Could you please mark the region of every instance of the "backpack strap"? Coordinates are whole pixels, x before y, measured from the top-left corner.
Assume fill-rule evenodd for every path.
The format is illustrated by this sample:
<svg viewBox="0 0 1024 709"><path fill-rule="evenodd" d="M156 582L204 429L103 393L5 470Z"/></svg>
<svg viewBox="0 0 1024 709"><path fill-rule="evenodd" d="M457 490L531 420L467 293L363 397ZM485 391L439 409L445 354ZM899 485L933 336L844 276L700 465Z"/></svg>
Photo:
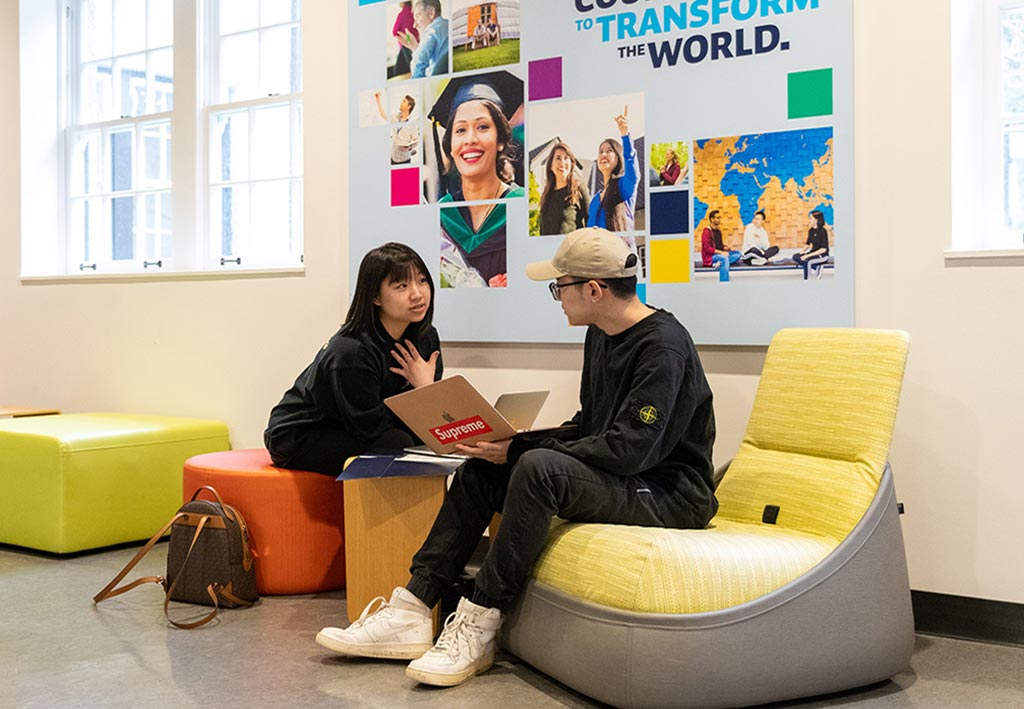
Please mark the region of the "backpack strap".
<svg viewBox="0 0 1024 709"><path fill-rule="evenodd" d="M224 503L216 489L208 485L203 485L196 489L191 499L193 502L198 498L203 490L208 490L215 497L221 508L226 518L231 521L238 523L244 528L244 521L241 520L241 515L232 507Z"/></svg>
<svg viewBox="0 0 1024 709"><path fill-rule="evenodd" d="M211 584L211 587L216 594L222 598L238 606L247 607L252 607L254 602L244 600L234 595L231 582L229 582L226 586L222 586L218 583Z"/></svg>
<svg viewBox="0 0 1024 709"><path fill-rule="evenodd" d="M209 584L206 590L213 602L214 609L202 618L196 621L185 623L173 620L169 615L169 605L172 594L190 558L200 534L210 519L209 515L205 515L199 520L187 553L175 576L175 580L166 591L164 605L165 616L170 623L179 628L186 629L193 629L206 624L215 618L219 609L218 597L214 590L214 584Z"/></svg>
<svg viewBox="0 0 1024 709"><path fill-rule="evenodd" d="M126 592L142 584L151 582L163 584L165 580L163 576L149 576L141 577L119 588L115 588L124 578L131 569L144 557L175 522L186 515L179 512L174 515L134 556L116 576L98 593L92 599L97 604L106 599Z"/></svg>

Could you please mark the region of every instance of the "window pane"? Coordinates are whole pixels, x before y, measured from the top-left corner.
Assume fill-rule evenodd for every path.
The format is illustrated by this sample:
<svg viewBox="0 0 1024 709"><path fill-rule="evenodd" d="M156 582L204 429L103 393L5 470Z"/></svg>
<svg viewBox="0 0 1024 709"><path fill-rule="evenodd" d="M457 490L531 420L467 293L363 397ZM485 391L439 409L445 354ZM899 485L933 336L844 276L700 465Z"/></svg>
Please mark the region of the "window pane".
<svg viewBox="0 0 1024 709"><path fill-rule="evenodd" d="M219 101L223 103L251 98L258 95L258 72L253 69L259 65L259 40L257 31L222 39L220 52Z"/></svg>
<svg viewBox="0 0 1024 709"><path fill-rule="evenodd" d="M249 131L248 113L241 111L240 112L222 113L213 117L210 151L211 159L209 178L211 182L219 182L249 179L248 151Z"/></svg>
<svg viewBox="0 0 1024 709"><path fill-rule="evenodd" d="M79 123L88 123L108 120L114 117L112 102L112 65L109 59L96 63L85 65L80 72L78 109L79 109Z"/></svg>
<svg viewBox="0 0 1024 709"><path fill-rule="evenodd" d="M149 189L170 186L171 182L171 135L169 122L155 124L149 124L141 127L141 153L142 161L139 184L139 189Z"/></svg>
<svg viewBox="0 0 1024 709"><path fill-rule="evenodd" d="M1016 230L1024 229L1024 123L1018 123L1005 127L1003 144L1004 152L1003 160L1004 172L1004 226Z"/></svg>
<svg viewBox="0 0 1024 709"><path fill-rule="evenodd" d="M161 251L162 257L173 257L173 250L172 213L172 194L168 191L160 194L160 209Z"/></svg>
<svg viewBox="0 0 1024 709"><path fill-rule="evenodd" d="M285 105L256 110L252 113L254 122L252 144L253 163L252 179L261 179L290 176L290 140L291 129L290 122L290 106Z"/></svg>
<svg viewBox="0 0 1024 709"><path fill-rule="evenodd" d="M148 48L170 47L173 43L173 0L148 0Z"/></svg>
<svg viewBox="0 0 1024 709"><path fill-rule="evenodd" d="M303 155L303 105L300 103L293 108L293 127L292 161L293 167L292 175L302 175L304 170Z"/></svg>
<svg viewBox="0 0 1024 709"><path fill-rule="evenodd" d="M102 174L103 166L101 142L101 134L97 131L74 135L71 153L70 176L70 190L72 196L78 196L99 193L102 189Z"/></svg>
<svg viewBox="0 0 1024 709"><path fill-rule="evenodd" d="M255 29L259 23L259 3L254 0L219 0L219 30L221 35L229 34L246 30Z"/></svg>
<svg viewBox="0 0 1024 709"><path fill-rule="evenodd" d="M1016 8L1002 11L1002 70L1003 92L1003 111L1007 113L1017 113L1024 112L1024 8Z"/></svg>
<svg viewBox="0 0 1024 709"><path fill-rule="evenodd" d="M302 255L304 250L303 241L303 182L297 180L292 182L291 223L291 246L290 244L291 255L298 257Z"/></svg>
<svg viewBox="0 0 1024 709"><path fill-rule="evenodd" d="M131 190L133 185L132 172L132 130L123 130L110 133L111 191L120 191Z"/></svg>
<svg viewBox="0 0 1024 709"><path fill-rule="evenodd" d="M285 26L263 31L260 36L260 95L280 95L299 90L301 71L298 41L298 31L296 27Z"/></svg>
<svg viewBox="0 0 1024 709"><path fill-rule="evenodd" d="M102 199L74 199L71 203L69 226L69 234L73 258L82 263L87 263L95 259L95 252L94 241L99 239L102 231Z"/></svg>
<svg viewBox="0 0 1024 709"><path fill-rule="evenodd" d="M135 258L134 230L135 210L135 196L127 196L125 197L116 197L111 200L112 204L111 220L112 230L112 260L130 260Z"/></svg>
<svg viewBox="0 0 1024 709"><path fill-rule="evenodd" d="M290 182L284 180L254 184L252 190L252 229L249 248L252 253L260 255L261 259L283 259L289 255L289 247L292 212Z"/></svg>
<svg viewBox="0 0 1024 709"><path fill-rule="evenodd" d="M171 218L170 209L171 201L169 192L146 194L143 198L144 206L143 229L144 259L153 260L165 258L171 255L171 245L170 238Z"/></svg>
<svg viewBox="0 0 1024 709"><path fill-rule="evenodd" d="M122 55L146 50L146 0L115 0L113 16L113 46L115 55Z"/></svg>
<svg viewBox="0 0 1024 709"><path fill-rule="evenodd" d="M301 12L301 4L300 0L260 0L260 25L265 26L299 20Z"/></svg>
<svg viewBox="0 0 1024 709"><path fill-rule="evenodd" d="M80 10L79 21L79 62L85 62L102 58L108 58L112 56L112 29L111 0L82 0L79 5Z"/></svg>
<svg viewBox="0 0 1024 709"><path fill-rule="evenodd" d="M142 115L147 112L146 103L146 54L136 54L116 60L114 70L117 94L117 101L115 105L115 113L121 117L126 117Z"/></svg>
<svg viewBox="0 0 1024 709"><path fill-rule="evenodd" d="M149 56L149 83L148 87L149 93L148 99L149 113L159 113L171 111L173 107L173 48L151 52Z"/></svg>
<svg viewBox="0 0 1024 709"><path fill-rule="evenodd" d="M221 187L211 190L211 250L214 258L225 257L233 257L241 253L243 241L247 238L249 223L249 186L238 186L236 187Z"/></svg>

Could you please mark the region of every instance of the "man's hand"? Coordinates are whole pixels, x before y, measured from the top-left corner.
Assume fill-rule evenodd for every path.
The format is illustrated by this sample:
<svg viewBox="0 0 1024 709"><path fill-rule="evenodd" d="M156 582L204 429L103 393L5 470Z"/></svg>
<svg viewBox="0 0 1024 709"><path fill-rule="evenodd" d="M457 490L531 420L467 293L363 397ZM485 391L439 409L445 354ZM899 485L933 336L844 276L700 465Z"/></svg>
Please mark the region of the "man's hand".
<svg viewBox="0 0 1024 709"><path fill-rule="evenodd" d="M491 442L479 442L472 445L462 444L460 443L455 445L458 452L469 457L474 458L482 459L495 464L503 464L507 462L507 451L512 438Z"/></svg>
<svg viewBox="0 0 1024 709"><path fill-rule="evenodd" d="M414 51L418 48L419 42L410 30L406 30L403 34L398 36L397 38L400 44Z"/></svg>
<svg viewBox="0 0 1024 709"><path fill-rule="evenodd" d="M397 342L391 353L399 366L389 368L391 372L401 375L413 386L417 388L433 382L436 369L436 363L439 356L439 351L432 352L428 360L423 360L413 343L407 339L404 344Z"/></svg>

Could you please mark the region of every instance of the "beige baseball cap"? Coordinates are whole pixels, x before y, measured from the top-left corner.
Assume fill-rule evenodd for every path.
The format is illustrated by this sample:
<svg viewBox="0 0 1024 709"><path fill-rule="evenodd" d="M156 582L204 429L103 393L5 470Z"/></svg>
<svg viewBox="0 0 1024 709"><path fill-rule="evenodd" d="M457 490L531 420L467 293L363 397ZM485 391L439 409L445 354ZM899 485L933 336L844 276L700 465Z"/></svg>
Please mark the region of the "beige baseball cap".
<svg viewBox="0 0 1024 709"><path fill-rule="evenodd" d="M610 231L595 226L576 230L567 234L551 260L529 263L526 268L526 274L530 279L542 281L569 275L588 278L624 278L637 275L638 258L623 239Z"/></svg>

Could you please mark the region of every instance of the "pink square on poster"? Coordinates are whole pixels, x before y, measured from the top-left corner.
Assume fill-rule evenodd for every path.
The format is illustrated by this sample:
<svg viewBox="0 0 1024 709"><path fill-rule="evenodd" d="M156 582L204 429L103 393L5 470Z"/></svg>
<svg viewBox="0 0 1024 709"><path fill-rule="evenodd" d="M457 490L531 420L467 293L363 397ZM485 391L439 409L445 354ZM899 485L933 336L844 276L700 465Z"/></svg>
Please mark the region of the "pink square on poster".
<svg viewBox="0 0 1024 709"><path fill-rule="evenodd" d="M401 169L391 171L391 207L416 205L420 204L419 194L420 176L418 167Z"/></svg>
<svg viewBox="0 0 1024 709"><path fill-rule="evenodd" d="M554 57L546 59L530 61L528 66L529 88L529 101L562 97L562 57Z"/></svg>

